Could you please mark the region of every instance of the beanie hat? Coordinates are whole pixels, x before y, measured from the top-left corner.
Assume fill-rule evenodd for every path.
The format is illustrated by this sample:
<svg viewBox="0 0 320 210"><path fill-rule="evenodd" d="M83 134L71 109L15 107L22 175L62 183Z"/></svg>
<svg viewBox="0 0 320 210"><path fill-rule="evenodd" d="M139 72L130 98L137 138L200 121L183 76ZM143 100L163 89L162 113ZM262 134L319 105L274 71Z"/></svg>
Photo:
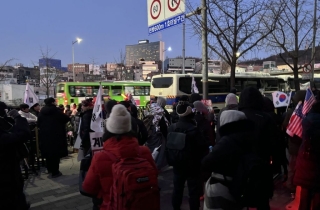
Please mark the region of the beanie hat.
<svg viewBox="0 0 320 210"><path fill-rule="evenodd" d="M158 97L157 99L157 103L160 107L164 108L166 105L166 99L162 97Z"/></svg>
<svg viewBox="0 0 320 210"><path fill-rule="evenodd" d="M222 112L220 116L220 127L221 127L226 124L233 122L235 122L241 120L247 119L247 118L244 113L236 110L226 110Z"/></svg>
<svg viewBox="0 0 320 210"><path fill-rule="evenodd" d="M51 97L50 98L46 98L44 101L45 105L50 105L55 102L55 99Z"/></svg>
<svg viewBox="0 0 320 210"><path fill-rule="evenodd" d="M193 103L194 107L198 113L199 112L200 112L204 114L208 114L209 110L208 109L202 102L198 101L197 101Z"/></svg>
<svg viewBox="0 0 320 210"><path fill-rule="evenodd" d="M177 113L179 117L184 117L189 115L193 113L192 108L189 104L190 103L186 102L180 101L177 106L176 109L176 113Z"/></svg>
<svg viewBox="0 0 320 210"><path fill-rule="evenodd" d="M229 93L226 97L226 100L225 98L226 105L237 104L238 104L238 100L237 96L233 93Z"/></svg>
<svg viewBox="0 0 320 210"><path fill-rule="evenodd" d="M124 106L120 104L118 104L113 107L110 115L108 119L107 118L106 127L107 131L114 134L121 134L128 133L130 130L131 132L131 118L130 114Z"/></svg>

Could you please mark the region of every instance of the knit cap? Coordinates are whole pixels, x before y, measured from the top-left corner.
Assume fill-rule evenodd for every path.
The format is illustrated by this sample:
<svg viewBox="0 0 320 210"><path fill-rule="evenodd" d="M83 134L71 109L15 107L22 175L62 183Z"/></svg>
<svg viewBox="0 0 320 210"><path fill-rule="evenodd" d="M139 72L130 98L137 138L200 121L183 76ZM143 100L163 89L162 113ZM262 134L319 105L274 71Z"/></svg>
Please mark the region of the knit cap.
<svg viewBox="0 0 320 210"><path fill-rule="evenodd" d="M226 124L233 122L235 122L241 120L247 119L247 118L244 113L236 110L226 110L222 112L220 118L220 127L221 127Z"/></svg>
<svg viewBox="0 0 320 210"><path fill-rule="evenodd" d="M131 132L131 118L130 114L124 106L120 104L118 104L113 107L110 115L108 119L107 118L106 127L107 131L114 134L121 134L128 133L130 130Z"/></svg>
<svg viewBox="0 0 320 210"><path fill-rule="evenodd" d="M226 105L237 104L238 104L238 99L236 95L232 93L229 93L226 97L226 101L225 99Z"/></svg>

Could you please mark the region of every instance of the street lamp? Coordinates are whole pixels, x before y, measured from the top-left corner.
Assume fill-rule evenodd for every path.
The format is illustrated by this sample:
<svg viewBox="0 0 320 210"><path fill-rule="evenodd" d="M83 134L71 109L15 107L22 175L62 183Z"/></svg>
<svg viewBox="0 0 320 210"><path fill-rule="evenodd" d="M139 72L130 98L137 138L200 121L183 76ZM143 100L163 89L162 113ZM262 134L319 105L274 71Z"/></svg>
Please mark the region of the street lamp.
<svg viewBox="0 0 320 210"><path fill-rule="evenodd" d="M75 43L79 43L83 40L79 38L75 38L77 39L74 41L72 41L72 62L73 76L73 82L75 82L75 78L74 63L74 45Z"/></svg>
<svg viewBox="0 0 320 210"><path fill-rule="evenodd" d="M164 49L163 52L163 57L162 70L162 74L164 74L164 67L165 57L165 53L166 51L170 51L173 49L170 47L167 48L169 49Z"/></svg>

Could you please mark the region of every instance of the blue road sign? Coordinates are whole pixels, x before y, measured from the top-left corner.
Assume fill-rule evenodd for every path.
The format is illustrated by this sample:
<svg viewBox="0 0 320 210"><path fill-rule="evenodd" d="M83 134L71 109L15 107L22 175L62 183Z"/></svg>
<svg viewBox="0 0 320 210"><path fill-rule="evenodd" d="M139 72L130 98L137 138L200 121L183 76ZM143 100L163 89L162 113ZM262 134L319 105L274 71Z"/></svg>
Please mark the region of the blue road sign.
<svg viewBox="0 0 320 210"><path fill-rule="evenodd" d="M156 24L149 27L148 26L149 35L166 29L180 24L184 22L185 20L185 14L183 13L168 19Z"/></svg>

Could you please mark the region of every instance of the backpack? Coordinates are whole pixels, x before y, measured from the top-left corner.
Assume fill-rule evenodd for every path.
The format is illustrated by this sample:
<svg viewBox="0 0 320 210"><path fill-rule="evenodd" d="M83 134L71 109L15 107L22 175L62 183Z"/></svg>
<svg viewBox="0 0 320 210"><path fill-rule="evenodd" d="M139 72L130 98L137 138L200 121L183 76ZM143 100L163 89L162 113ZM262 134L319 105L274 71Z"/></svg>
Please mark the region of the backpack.
<svg viewBox="0 0 320 210"><path fill-rule="evenodd" d="M192 148L190 148L189 142L186 141L187 133L191 131L196 129L198 127L192 127L186 130L181 132L177 131L177 124L176 122L173 126L173 132L169 132L167 136L166 151L165 149L167 162L170 166L185 165L187 164L190 156L190 150L192 150Z"/></svg>
<svg viewBox="0 0 320 210"><path fill-rule="evenodd" d="M257 207L257 205L269 200L272 196L273 186L273 182L271 174L271 168L269 164L265 161L252 152L241 155L239 158L239 163L232 180L229 186L229 190L232 195L237 202L243 207Z"/></svg>
<svg viewBox="0 0 320 210"><path fill-rule="evenodd" d="M143 124L144 124L147 130L148 134L148 139L152 134L152 129L154 116L152 115L147 115L143 120Z"/></svg>
<svg viewBox="0 0 320 210"><path fill-rule="evenodd" d="M145 159L137 157L136 158L116 159L112 166L113 184L110 189L110 208L107 209L116 210L160 210L160 195L157 178L158 174L157 170Z"/></svg>

